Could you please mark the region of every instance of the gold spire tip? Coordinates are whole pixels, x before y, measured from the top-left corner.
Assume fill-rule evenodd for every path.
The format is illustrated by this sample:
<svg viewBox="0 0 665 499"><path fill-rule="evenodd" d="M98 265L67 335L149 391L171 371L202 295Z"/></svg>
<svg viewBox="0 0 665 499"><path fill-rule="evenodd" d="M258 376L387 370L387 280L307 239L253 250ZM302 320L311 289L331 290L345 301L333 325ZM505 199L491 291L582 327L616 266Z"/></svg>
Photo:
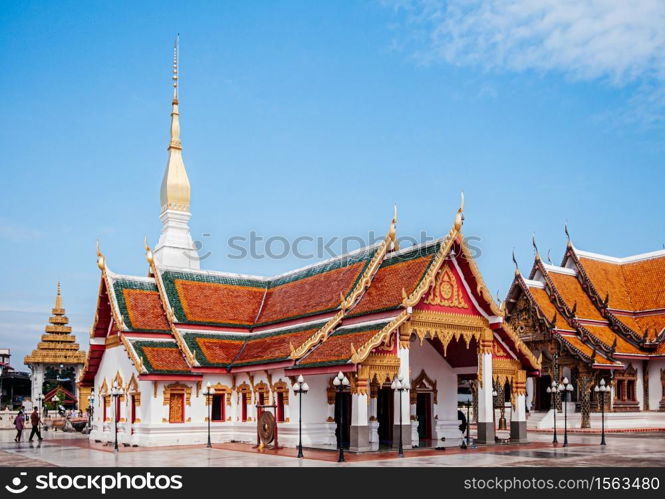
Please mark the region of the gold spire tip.
<svg viewBox="0 0 665 499"><path fill-rule="evenodd" d="M174 41L173 56L173 77L172 75L174 92L173 96L174 100L177 100L178 94L177 96L178 82L178 65L179 37L178 33Z"/></svg>

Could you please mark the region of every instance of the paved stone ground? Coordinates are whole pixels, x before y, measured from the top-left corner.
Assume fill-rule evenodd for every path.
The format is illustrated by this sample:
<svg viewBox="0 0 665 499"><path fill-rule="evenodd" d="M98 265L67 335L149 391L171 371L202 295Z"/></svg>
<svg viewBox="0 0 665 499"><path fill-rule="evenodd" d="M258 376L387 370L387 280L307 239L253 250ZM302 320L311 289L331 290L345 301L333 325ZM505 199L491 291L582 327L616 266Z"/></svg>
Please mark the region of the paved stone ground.
<svg viewBox="0 0 665 499"><path fill-rule="evenodd" d="M378 453L358 455L347 454L348 462L340 464L336 462L336 453L327 451L305 450L306 460L295 459L295 449L259 453L249 445L217 445L212 449L199 446L157 448L123 448L116 455L109 446L90 445L87 438L79 434L49 433L41 444L13 443L14 432L0 430L0 466L119 466L123 467L146 466L166 467L173 466L208 466L213 467L236 466L248 467L265 466L418 466L539 466L572 467L596 466L607 467L628 466L633 467L648 466L665 467L665 434L613 434L607 438L608 446L600 447L598 435L569 435L570 447L552 447L550 434L530 434L530 443L525 445L500 445L472 450L449 449L445 451L427 450L408 451L405 458L397 458L394 453Z"/></svg>

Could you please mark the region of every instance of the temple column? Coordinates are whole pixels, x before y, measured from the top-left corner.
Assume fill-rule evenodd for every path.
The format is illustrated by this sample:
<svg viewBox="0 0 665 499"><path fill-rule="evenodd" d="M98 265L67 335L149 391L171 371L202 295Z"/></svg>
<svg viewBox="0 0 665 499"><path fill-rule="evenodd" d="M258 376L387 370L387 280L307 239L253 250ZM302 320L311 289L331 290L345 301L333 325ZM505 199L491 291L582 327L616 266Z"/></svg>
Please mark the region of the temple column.
<svg viewBox="0 0 665 499"><path fill-rule="evenodd" d="M394 406L393 447L397 448L399 444L400 426L400 397L401 399L402 439L404 448L412 448L411 437L410 404L410 397L409 390L404 390L400 393L397 389L394 392ZM400 360L399 373L403 378L407 385L411 386L409 362L410 349L398 345L398 356Z"/></svg>
<svg viewBox="0 0 665 499"><path fill-rule="evenodd" d="M377 409L378 385L373 383L370 387L369 412L368 427L369 425L369 439L371 450L378 450L379 446L379 440L378 429L379 425L377 417Z"/></svg>
<svg viewBox="0 0 665 499"><path fill-rule="evenodd" d="M591 403L590 399L591 381L591 376L586 374L579 375L578 385L580 401L581 421L581 428L591 428L590 421Z"/></svg>
<svg viewBox="0 0 665 499"><path fill-rule="evenodd" d="M492 351L493 337L491 331L485 331L482 337L478 356L479 368L479 378L477 381L478 405L477 426L477 442L483 444L494 443L495 437L494 417L493 396L492 397L493 385L492 376L493 372Z"/></svg>
<svg viewBox="0 0 665 499"><path fill-rule="evenodd" d="M369 430L367 380L358 380L355 389L351 395L352 406L351 415L350 438L350 450L358 452L366 451L370 450L370 437Z"/></svg>
<svg viewBox="0 0 665 499"><path fill-rule="evenodd" d="M510 436L512 441L517 442L525 442L527 438L526 403L527 405L526 388L526 371L522 370L518 370L516 380L514 385L515 393L515 402L511 412Z"/></svg>

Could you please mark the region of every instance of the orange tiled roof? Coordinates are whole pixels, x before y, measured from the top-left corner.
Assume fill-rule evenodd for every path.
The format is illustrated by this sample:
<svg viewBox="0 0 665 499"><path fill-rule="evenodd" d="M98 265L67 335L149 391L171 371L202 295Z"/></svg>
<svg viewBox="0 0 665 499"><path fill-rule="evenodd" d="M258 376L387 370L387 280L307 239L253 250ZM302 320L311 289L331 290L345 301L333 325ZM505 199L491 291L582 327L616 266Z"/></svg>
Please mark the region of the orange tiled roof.
<svg viewBox="0 0 665 499"><path fill-rule="evenodd" d="M586 344L582 342L579 338L575 336L561 335L560 337L566 343L590 359L593 354L593 349ZM598 364L606 364L610 365L615 363L606 358L597 351L594 362Z"/></svg>
<svg viewBox="0 0 665 499"><path fill-rule="evenodd" d="M129 339L129 341L139 357L143 361L143 365L150 374L180 374L190 372L190 369L184 359L182 354L174 340L166 341L139 340Z"/></svg>
<svg viewBox="0 0 665 499"><path fill-rule="evenodd" d="M275 361L286 360L289 358L291 351L291 346L296 348L315 333L324 323L319 323L315 327L309 326L305 326L272 333L258 333L252 334L241 352L233 363L233 366L241 366Z"/></svg>
<svg viewBox="0 0 665 499"><path fill-rule="evenodd" d="M546 319L551 320L556 314L557 320L559 317L559 315L554 304L550 301L549 297L544 289L539 288L535 287L529 287L529 292L533 298L536 302L541 311L544 315Z"/></svg>
<svg viewBox="0 0 665 499"><path fill-rule="evenodd" d="M237 285L208 282L199 282L180 279L174 281L185 316L189 322L212 324L217 323L231 325L252 325L258 313L266 288L251 286Z"/></svg>
<svg viewBox="0 0 665 499"><path fill-rule="evenodd" d="M615 339L617 340L616 353L639 354L645 353L639 348L626 341L622 336L616 333L607 326L601 325L586 325L582 326L590 333L608 347L611 347Z"/></svg>
<svg viewBox="0 0 665 499"><path fill-rule="evenodd" d="M191 351L203 354L195 357L201 365L225 367L230 366L234 359L240 352L247 338L240 335L226 335L222 336L218 335L196 334L184 335L186 341Z"/></svg>
<svg viewBox="0 0 665 499"><path fill-rule="evenodd" d="M298 362L298 367L317 367L337 365L348 363L352 356L351 346L357 349L367 342L388 323L384 323L376 323L369 325L361 325L340 329L335 332Z"/></svg>
<svg viewBox="0 0 665 499"><path fill-rule="evenodd" d="M638 334L642 334L648 328L648 340L654 340L657 336L665 327L665 314L659 314L644 316L623 315L615 314L615 317L624 324Z"/></svg>
<svg viewBox="0 0 665 499"><path fill-rule="evenodd" d="M123 277L112 277L113 291L121 317L127 329L134 331L170 331L170 326L166 317L158 290L154 279Z"/></svg>
<svg viewBox="0 0 665 499"><path fill-rule="evenodd" d="M375 275L369 288L355 307L351 309L349 316L357 316L369 313L393 309L399 306L403 302L402 289L406 291L407 295L413 292L431 264L440 246L439 243L426 248L418 248L410 252L406 252L385 260Z"/></svg>
<svg viewBox="0 0 665 499"><path fill-rule="evenodd" d="M275 323L286 318L302 317L336 309L340 302L340 294L346 296L351 290L356 281L365 267L366 261L359 261L350 265L275 286L270 288L267 292L264 305L257 322L261 324Z"/></svg>
<svg viewBox="0 0 665 499"><path fill-rule="evenodd" d="M268 332L239 334L229 333L209 333L194 331L184 331L182 335L188 347L194 354L200 365L206 367L235 367L290 360L291 347L297 348L325 324L325 321L319 321L313 324L290 327Z"/></svg>
<svg viewBox="0 0 665 499"><path fill-rule="evenodd" d="M609 292L609 306L614 309L640 311L665 308L665 257L652 258L629 263L613 263L580 256L579 260L598 293L602 296Z"/></svg>
<svg viewBox="0 0 665 499"><path fill-rule="evenodd" d="M548 274L568 308L572 310L575 303L577 304L576 313L576 318L604 321L606 320L600 313L582 287L576 276L554 272L548 272Z"/></svg>
<svg viewBox="0 0 665 499"><path fill-rule="evenodd" d="M267 278L198 272L165 270L160 274L170 304L179 323L224 326L261 326L298 318L302 318L339 309L342 295L348 295L367 267L378 248L373 247L275 278Z"/></svg>

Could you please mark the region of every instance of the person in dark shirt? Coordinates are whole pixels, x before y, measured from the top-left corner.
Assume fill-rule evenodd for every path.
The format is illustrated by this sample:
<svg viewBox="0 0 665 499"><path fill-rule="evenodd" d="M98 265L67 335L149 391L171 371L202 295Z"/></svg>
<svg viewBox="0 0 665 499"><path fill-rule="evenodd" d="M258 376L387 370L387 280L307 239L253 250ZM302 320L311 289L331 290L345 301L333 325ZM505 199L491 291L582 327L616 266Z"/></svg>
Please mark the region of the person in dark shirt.
<svg viewBox="0 0 665 499"><path fill-rule="evenodd" d="M460 422L459 428L463 435L465 433L467 426L467 422L466 418L464 414L461 410L458 409L457 413L458 419Z"/></svg>
<svg viewBox="0 0 665 499"><path fill-rule="evenodd" d="M36 406L30 416L31 423L32 427L31 432L29 438L29 442L31 442L36 434L38 439L41 442L42 440L40 429L40 425L41 421L37 407Z"/></svg>

